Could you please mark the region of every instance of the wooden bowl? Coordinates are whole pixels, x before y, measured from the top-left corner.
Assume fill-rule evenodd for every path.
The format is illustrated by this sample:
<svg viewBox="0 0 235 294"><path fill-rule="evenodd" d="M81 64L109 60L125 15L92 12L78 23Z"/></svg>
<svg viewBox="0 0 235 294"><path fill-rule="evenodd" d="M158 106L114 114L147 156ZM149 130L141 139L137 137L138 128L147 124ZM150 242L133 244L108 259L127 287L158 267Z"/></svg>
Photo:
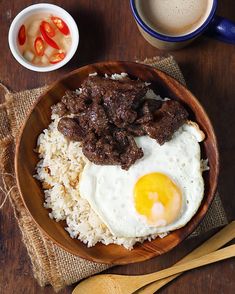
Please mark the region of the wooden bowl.
<svg viewBox="0 0 235 294"><path fill-rule="evenodd" d="M216 139L212 125L206 113L198 101L188 89L174 79L162 72L152 67L132 62L117 62L109 61L86 66L73 71L57 82L50 86L48 90L42 95L33 107L22 129L16 148L15 166L18 186L24 203L34 220L50 239L65 250L73 254L92 261L110 264L125 264L143 261L162 254L172 249L185 239L197 226L205 215L213 199L216 190L219 167L219 158ZM65 222L56 222L48 217L48 210L43 207L44 198L44 194L39 181L34 178L36 164L39 160L37 155L33 150L36 146L37 136L50 124L51 106L60 100L67 89L75 90L80 87L81 83L89 74L95 72L102 75L125 72L132 77L137 77L145 81L151 82L157 92L163 97L169 97L181 101L189 111L191 119L196 121L200 126L206 135L206 139L202 144L202 150L203 158L209 158L210 171L204 173L205 189L205 193L203 201L199 209L196 214L186 226L172 232L164 238L157 238L151 242L146 241L142 244L135 245L133 250L130 251L121 246L115 245L108 245L98 244L93 247L89 248L77 239L70 238L68 233L64 230Z"/></svg>

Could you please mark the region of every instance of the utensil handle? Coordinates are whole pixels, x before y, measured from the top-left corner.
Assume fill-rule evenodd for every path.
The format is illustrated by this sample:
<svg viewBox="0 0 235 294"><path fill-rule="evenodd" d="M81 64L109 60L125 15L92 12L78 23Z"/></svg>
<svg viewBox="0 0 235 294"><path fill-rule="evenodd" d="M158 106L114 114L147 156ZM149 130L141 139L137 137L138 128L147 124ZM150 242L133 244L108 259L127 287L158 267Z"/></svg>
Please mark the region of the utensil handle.
<svg viewBox="0 0 235 294"><path fill-rule="evenodd" d="M215 16L205 33L206 35L217 39L224 42L232 44L235 44L235 22L232 21L227 19L220 16Z"/></svg>
<svg viewBox="0 0 235 294"><path fill-rule="evenodd" d="M184 257L178 262L175 265L183 264L184 262L192 260L214 251L220 248L226 244L230 241L235 238L235 221L233 221L222 229L217 233L194 250ZM171 276L152 283L142 288L137 291L138 294L152 294L161 288L165 285L173 280L179 276L181 274L178 274Z"/></svg>
<svg viewBox="0 0 235 294"><path fill-rule="evenodd" d="M208 254L193 260L186 262L182 264L171 267L154 273L139 277L143 280L141 281L143 282L139 283L139 288L145 286L145 285L164 278L189 270L220 261L226 259L230 258L235 256L235 245L231 245L227 247Z"/></svg>

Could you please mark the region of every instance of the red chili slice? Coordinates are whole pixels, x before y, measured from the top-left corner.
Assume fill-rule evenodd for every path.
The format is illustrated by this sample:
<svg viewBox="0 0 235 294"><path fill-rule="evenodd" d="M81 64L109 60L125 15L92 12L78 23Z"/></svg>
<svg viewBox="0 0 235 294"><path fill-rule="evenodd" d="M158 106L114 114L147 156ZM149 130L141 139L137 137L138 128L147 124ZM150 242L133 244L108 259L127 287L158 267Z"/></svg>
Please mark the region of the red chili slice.
<svg viewBox="0 0 235 294"><path fill-rule="evenodd" d="M42 35L43 38L48 45L54 48L59 50L60 49L56 42L49 37L46 32L43 26L41 24L40 27L40 31Z"/></svg>
<svg viewBox="0 0 235 294"><path fill-rule="evenodd" d="M55 64L61 61L65 58L65 53L61 52L63 53L56 53L50 58L50 62L51 64Z"/></svg>
<svg viewBox="0 0 235 294"><path fill-rule="evenodd" d="M34 45L35 51L38 56L43 56L44 54L44 52L45 48L43 39L41 37L37 37L35 40Z"/></svg>
<svg viewBox="0 0 235 294"><path fill-rule="evenodd" d="M22 25L19 30L18 35L18 41L21 46L24 45L24 44L26 40L26 32L25 25Z"/></svg>
<svg viewBox="0 0 235 294"><path fill-rule="evenodd" d="M62 33L65 35L69 35L70 33L70 31L67 25L61 18L52 16L51 19L53 22L61 32Z"/></svg>
<svg viewBox="0 0 235 294"><path fill-rule="evenodd" d="M50 24L51 23L49 23L46 21L42 21L42 22L41 24L45 31L49 37L54 37L55 35L55 31Z"/></svg>

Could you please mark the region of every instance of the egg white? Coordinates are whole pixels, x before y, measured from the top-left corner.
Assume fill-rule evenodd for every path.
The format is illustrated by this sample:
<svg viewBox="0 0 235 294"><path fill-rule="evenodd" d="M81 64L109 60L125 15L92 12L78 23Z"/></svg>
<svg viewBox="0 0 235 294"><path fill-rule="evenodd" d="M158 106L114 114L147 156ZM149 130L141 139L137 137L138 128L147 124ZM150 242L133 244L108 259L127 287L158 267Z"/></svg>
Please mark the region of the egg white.
<svg viewBox="0 0 235 294"><path fill-rule="evenodd" d="M204 190L204 182L202 176L200 161L201 157L199 141L203 140L203 133L192 122L184 125L173 135L172 139L161 146L155 140L145 136L135 138L137 145L143 149L144 156L133 165L126 171L119 166L104 166L96 165L88 161L85 166L81 174L79 187L81 196L87 200L93 209L110 230L112 234L118 237L144 237L152 234L168 232L184 226L191 219L198 209L203 198ZM175 182L182 191L182 208L179 217L172 223L165 226L158 227L148 224L144 216L138 214L135 209L133 189L138 179L144 175L155 172L159 172L165 174Z"/></svg>

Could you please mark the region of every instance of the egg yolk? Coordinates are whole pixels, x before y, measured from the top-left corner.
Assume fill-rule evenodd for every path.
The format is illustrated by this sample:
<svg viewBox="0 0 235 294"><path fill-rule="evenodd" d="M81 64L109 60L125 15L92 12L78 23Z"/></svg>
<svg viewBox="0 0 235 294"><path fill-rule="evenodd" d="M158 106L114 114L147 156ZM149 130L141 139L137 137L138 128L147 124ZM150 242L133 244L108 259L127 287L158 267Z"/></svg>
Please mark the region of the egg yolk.
<svg viewBox="0 0 235 294"><path fill-rule="evenodd" d="M135 208L138 213L146 217L149 224L157 226L164 226L171 223L179 216L181 208L182 202L182 195L181 191L177 185L167 176L161 173L151 173L143 176L136 182L134 189L134 198Z"/></svg>

